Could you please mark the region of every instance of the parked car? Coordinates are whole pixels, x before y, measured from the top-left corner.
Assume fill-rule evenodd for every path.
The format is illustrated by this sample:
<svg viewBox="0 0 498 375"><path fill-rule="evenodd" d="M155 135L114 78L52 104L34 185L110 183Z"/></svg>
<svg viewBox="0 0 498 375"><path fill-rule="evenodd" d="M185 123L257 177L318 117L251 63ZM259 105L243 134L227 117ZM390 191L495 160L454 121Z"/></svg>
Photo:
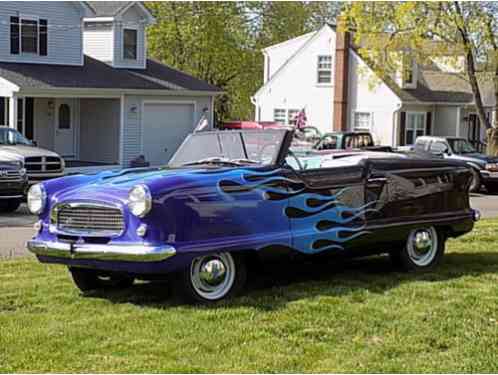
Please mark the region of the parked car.
<svg viewBox="0 0 498 375"><path fill-rule="evenodd" d="M401 156L369 158L360 152L337 160L326 154L315 156L316 160L306 162L288 150L293 138L293 132L285 129L199 132L188 136L166 167L108 172L92 175L75 175L31 186L28 196L29 210L39 216L38 233L27 245L42 263L58 263L68 266L76 285L83 291L111 285L121 287L130 285L134 279L156 279L162 275L169 275L175 291L190 301L208 303L232 296L241 290L246 280L246 263L280 256L315 257L325 254L360 256L388 252L395 262L407 270L425 270L436 266L443 256L446 239L469 232L480 215L469 207L468 187L471 177L469 169L460 163L446 160L411 159Z"/></svg>
<svg viewBox="0 0 498 375"><path fill-rule="evenodd" d="M260 122L252 121L230 121L222 124L221 129L228 129L232 130L245 129L259 129L278 128L282 126L281 124L275 122L265 121Z"/></svg>
<svg viewBox="0 0 498 375"><path fill-rule="evenodd" d="M65 166L64 159L54 152L38 147L31 141L25 138L21 133L14 129L2 126L0 126L0 160L15 160L22 163L27 171L30 184L45 180L63 176Z"/></svg>
<svg viewBox="0 0 498 375"><path fill-rule="evenodd" d="M340 149L351 150L355 149L375 151L393 152L392 148L388 146L375 145L372 135L368 132L332 132L324 134L317 144L315 146L316 149L321 150L331 150Z"/></svg>
<svg viewBox="0 0 498 375"><path fill-rule="evenodd" d="M26 191L28 181L26 171L21 162L15 161L0 161L0 213L5 212L12 212L18 209L18 208L21 203Z"/></svg>
<svg viewBox="0 0 498 375"><path fill-rule="evenodd" d="M472 181L470 187L470 191L475 192L479 192L483 184L489 192L498 192L498 157L493 157L477 152L466 138L452 137L422 136L417 138L414 147L415 152L426 152L445 159L458 160L463 162L471 168L472 176Z"/></svg>

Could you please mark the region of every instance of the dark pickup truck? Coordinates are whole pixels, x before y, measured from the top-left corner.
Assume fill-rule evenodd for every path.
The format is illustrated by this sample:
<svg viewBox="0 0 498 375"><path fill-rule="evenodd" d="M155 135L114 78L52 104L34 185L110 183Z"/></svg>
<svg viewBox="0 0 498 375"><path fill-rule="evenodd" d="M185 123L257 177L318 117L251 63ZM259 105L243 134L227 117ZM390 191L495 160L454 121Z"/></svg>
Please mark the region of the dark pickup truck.
<svg viewBox="0 0 498 375"><path fill-rule="evenodd" d="M316 150L361 150L376 151L393 152L392 148L388 146L375 145L372 135L368 132L332 132L328 133L325 133L314 147Z"/></svg>
<svg viewBox="0 0 498 375"><path fill-rule="evenodd" d="M28 184L28 180L26 172L21 162L15 161L0 161L0 212L13 212L18 208L24 196Z"/></svg>

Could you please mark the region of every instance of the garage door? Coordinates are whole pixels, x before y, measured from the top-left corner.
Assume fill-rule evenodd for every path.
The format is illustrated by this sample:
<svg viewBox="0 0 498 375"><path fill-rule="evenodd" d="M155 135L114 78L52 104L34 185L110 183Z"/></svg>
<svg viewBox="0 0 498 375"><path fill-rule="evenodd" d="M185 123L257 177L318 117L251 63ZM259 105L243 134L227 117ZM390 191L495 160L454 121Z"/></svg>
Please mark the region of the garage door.
<svg viewBox="0 0 498 375"><path fill-rule="evenodd" d="M167 163L187 135L192 132L194 125L194 108L193 104L151 104L144 104L143 132L144 152L147 161L154 165L161 165Z"/></svg>

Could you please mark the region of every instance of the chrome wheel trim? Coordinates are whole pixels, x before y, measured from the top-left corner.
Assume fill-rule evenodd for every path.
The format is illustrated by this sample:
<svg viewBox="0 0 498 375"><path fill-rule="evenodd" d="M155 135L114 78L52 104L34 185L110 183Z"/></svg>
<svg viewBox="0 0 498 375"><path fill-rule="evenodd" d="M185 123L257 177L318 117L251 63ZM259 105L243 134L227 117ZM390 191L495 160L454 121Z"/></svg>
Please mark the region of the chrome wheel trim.
<svg viewBox="0 0 498 375"><path fill-rule="evenodd" d="M219 253L199 257L194 259L191 264L190 271L190 278L192 286L196 293L204 299L214 301L222 298L228 294L233 286L235 279L235 263L232 256L228 253Z"/></svg>
<svg viewBox="0 0 498 375"><path fill-rule="evenodd" d="M437 233L434 227L427 228L421 228L413 230L410 232L407 243L407 252L410 259L416 266L423 267L429 265L434 259L437 253L438 247L438 240Z"/></svg>

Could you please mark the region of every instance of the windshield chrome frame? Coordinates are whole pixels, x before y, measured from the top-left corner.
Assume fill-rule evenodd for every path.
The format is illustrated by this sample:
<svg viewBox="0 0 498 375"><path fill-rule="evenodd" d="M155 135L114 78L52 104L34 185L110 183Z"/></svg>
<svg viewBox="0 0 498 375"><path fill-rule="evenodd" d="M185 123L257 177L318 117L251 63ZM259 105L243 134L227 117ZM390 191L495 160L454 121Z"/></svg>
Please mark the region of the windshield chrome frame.
<svg viewBox="0 0 498 375"><path fill-rule="evenodd" d="M250 130L216 130L191 133L185 138L168 163L167 166L171 168L178 168L182 166L178 165L174 165L175 158L184 145L193 137L205 136L214 134L217 138L221 148L222 144L220 137L221 134L234 133L238 133L240 137L244 155L248 159L247 151L245 143L244 134L250 134L259 133L263 134L273 132L282 133L282 138L279 150L275 154L272 160L268 165L281 165L285 159L285 156L290 146L293 136L294 131L287 128L280 129Z"/></svg>

